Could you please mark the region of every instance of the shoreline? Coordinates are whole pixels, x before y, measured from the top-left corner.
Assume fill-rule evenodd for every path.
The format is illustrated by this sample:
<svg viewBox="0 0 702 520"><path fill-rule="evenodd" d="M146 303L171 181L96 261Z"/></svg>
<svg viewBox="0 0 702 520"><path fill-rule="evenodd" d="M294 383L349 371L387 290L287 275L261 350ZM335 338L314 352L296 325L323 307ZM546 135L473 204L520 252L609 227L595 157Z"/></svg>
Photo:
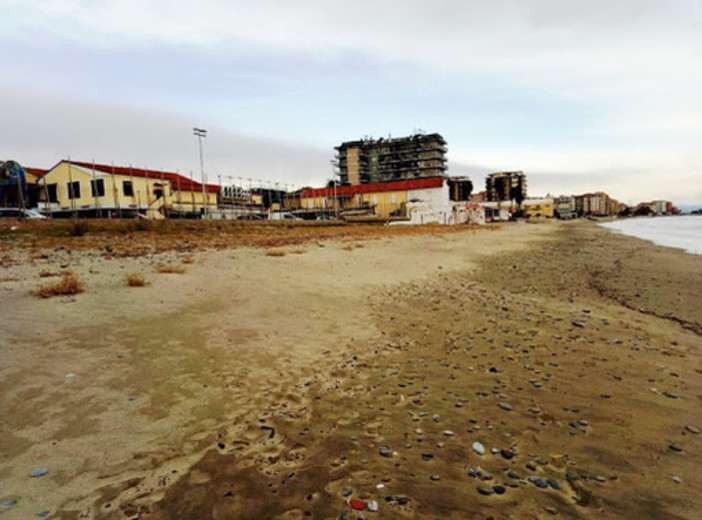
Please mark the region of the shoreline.
<svg viewBox="0 0 702 520"><path fill-rule="evenodd" d="M701 224L702 220L691 220L700 216L694 215L663 215L665 216L646 217L642 216L623 219L616 219L609 222L599 224L601 227L622 235L638 238L653 243L654 245L678 249L690 254L702 255L702 250L699 245L702 226L701 225L696 237L690 226L693 222ZM674 228L666 227L664 223L668 222L672 219L678 220L678 226ZM644 221L652 224L645 228L632 229L631 223L639 227ZM680 219L689 227L681 233Z"/></svg>
<svg viewBox="0 0 702 520"><path fill-rule="evenodd" d="M364 241L315 243L303 253L267 258L265 250L227 249L197 253L186 274L154 276L149 288L114 290L114 282L91 286L105 301L88 292L65 302L21 298L14 315L31 313L43 305L45 338L18 337L0 379L5 405L24 400L30 412L47 414L52 421L11 429L10 461L1 463L0 471L19 487L32 461L51 461L49 475L32 480L34 499L15 486L21 504L4 515L17 519L53 501L63 518L252 518L337 517L348 510L341 492L350 486L354 497L378 500L383 518L550 515L549 507L568 517L595 514L610 518L627 509L653 519L653 512L684 519L701 506L689 491L698 487L699 435L681 435L679 428L702 422L692 403L700 393L699 333L638 310L661 313L671 300L681 301L681 320L700 323L693 295L700 283L699 266L679 253L655 248L587 225L516 224L502 229ZM657 456L672 459L665 442L679 442L684 452L672 460L683 485L656 476L663 463L636 451L656 445ZM631 252L645 253L653 261L677 262L680 274L671 278L668 264L643 291L639 281L656 270L638 271ZM93 310L92 326L53 336L50 330L77 309ZM527 480L526 463L535 464L534 474L555 479L562 490L541 491ZM81 257L97 279L129 270ZM665 385L653 391L646 379L664 377L654 366L666 360ZM101 471L90 458L96 443L107 443ZM507 484L505 495L482 496L476 487ZM466 474L477 465L494 475L483 482ZM156 291L163 299L154 309L139 313ZM119 259L152 267L161 257ZM477 456L469 446L477 439L489 449L487 455ZM55 429L42 441L42 432L65 420L78 422ZM84 461L70 470L62 451ZM77 405L81 412L70 419L56 414ZM506 467L521 473L525 483L506 478ZM64 388L50 391L54 405L39 394L60 382ZM510 459L488 453L492 446L512 452ZM216 271L223 283L202 293ZM673 428L661 423L659 415L678 419ZM564 477L568 468L580 473L577 482ZM27 352L49 346L48 358ZM377 453L385 445L393 451L389 458ZM624 496L635 489L639 506ZM513 408L507 412L496 405L504 400ZM41 377L26 381L27 369ZM579 247L577 254L562 248Z"/></svg>

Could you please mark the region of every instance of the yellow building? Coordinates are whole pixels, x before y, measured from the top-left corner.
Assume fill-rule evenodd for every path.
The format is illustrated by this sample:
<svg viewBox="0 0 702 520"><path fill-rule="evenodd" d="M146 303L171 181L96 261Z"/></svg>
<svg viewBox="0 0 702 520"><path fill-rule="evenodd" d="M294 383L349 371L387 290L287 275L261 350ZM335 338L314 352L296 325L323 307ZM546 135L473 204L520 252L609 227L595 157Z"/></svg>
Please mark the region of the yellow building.
<svg viewBox="0 0 702 520"><path fill-rule="evenodd" d="M207 211L216 210L219 185L203 185L176 173L62 160L38 180L39 190L39 210L57 216L107 217L112 216L134 217L140 215L155 219L176 216L198 217Z"/></svg>
<svg viewBox="0 0 702 520"><path fill-rule="evenodd" d="M526 218L539 217L552 218L554 215L554 202L552 198L546 198L542 199L529 199L522 201L521 208Z"/></svg>
<svg viewBox="0 0 702 520"><path fill-rule="evenodd" d="M400 181L374 183L345 186L336 186L303 190L300 194L300 201L301 211L334 214L345 217L362 216L370 216L380 218L408 218L407 204L415 200L414 194L423 199L427 197L427 192L439 191L442 195L446 190L443 176Z"/></svg>

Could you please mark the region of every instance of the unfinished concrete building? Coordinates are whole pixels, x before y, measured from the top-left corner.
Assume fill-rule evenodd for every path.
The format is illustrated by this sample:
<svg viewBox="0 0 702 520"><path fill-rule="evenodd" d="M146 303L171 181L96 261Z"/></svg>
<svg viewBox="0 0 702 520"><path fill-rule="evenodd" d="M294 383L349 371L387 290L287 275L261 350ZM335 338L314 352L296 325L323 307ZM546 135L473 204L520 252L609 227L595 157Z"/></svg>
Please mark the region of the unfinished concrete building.
<svg viewBox="0 0 702 520"><path fill-rule="evenodd" d="M352 185L433 177L444 177L447 171L446 160L446 142L439 133L431 134L416 134L408 137L394 138L365 139L356 141L345 142L336 148L341 185Z"/></svg>
<svg viewBox="0 0 702 520"><path fill-rule="evenodd" d="M514 201L518 206L527 197L527 186L525 174L521 171L514 171L512 172L500 172L489 174L486 180L486 196L488 201Z"/></svg>

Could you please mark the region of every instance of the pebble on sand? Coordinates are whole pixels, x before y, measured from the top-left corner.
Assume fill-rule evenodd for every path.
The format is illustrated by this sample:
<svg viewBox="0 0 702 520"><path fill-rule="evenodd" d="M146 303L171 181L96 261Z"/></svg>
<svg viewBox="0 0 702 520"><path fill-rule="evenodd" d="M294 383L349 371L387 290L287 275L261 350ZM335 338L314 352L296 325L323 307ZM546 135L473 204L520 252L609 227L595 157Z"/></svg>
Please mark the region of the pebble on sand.
<svg viewBox="0 0 702 520"><path fill-rule="evenodd" d="M497 405L502 409L508 411L512 410L512 408L510 404L503 402L501 402Z"/></svg>
<svg viewBox="0 0 702 520"><path fill-rule="evenodd" d="M45 475L49 473L49 469L45 467L39 467L34 469L29 473L30 478L31 477L40 477Z"/></svg>
<svg viewBox="0 0 702 520"><path fill-rule="evenodd" d="M511 460L514 456L514 452L512 450L502 449L500 451L501 456L507 460Z"/></svg>
<svg viewBox="0 0 702 520"><path fill-rule="evenodd" d="M533 476L528 478L528 480L534 484L537 488L544 489L549 487L547 483L542 479L539 477Z"/></svg>
<svg viewBox="0 0 702 520"><path fill-rule="evenodd" d="M392 455L392 451L386 446L384 446L379 449L379 454L384 457L391 457Z"/></svg>
<svg viewBox="0 0 702 520"><path fill-rule="evenodd" d="M361 511L366 509L367 504L364 500L353 498L348 500L348 504L350 508L356 510Z"/></svg>
<svg viewBox="0 0 702 520"><path fill-rule="evenodd" d="M473 451L479 455L484 455L486 450L485 451L485 447L481 444L482 443L475 441L472 446Z"/></svg>
<svg viewBox="0 0 702 520"><path fill-rule="evenodd" d="M0 504L0 510L6 510L11 509L17 506L19 502L15 499L12 500L5 501L1 503Z"/></svg>
<svg viewBox="0 0 702 520"><path fill-rule="evenodd" d="M579 479L580 477L581 476L577 473L573 471L567 471L566 474L566 479L570 481L574 481Z"/></svg>
<svg viewBox="0 0 702 520"><path fill-rule="evenodd" d="M692 425L686 425L686 427L685 427L688 432L695 434L699 434L700 432L700 430L696 427Z"/></svg>
<svg viewBox="0 0 702 520"><path fill-rule="evenodd" d="M547 479L546 482L551 488L558 491L562 489L559 483L554 479Z"/></svg>

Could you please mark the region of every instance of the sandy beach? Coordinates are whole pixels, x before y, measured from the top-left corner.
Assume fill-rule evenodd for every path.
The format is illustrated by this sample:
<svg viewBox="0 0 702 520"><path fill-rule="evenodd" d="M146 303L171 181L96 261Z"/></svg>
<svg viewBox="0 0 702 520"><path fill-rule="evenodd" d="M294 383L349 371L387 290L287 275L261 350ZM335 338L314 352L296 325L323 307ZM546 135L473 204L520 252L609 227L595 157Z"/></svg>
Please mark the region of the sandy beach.
<svg viewBox="0 0 702 520"><path fill-rule="evenodd" d="M0 329L0 518L46 517L71 519L438 518L607 518L696 519L702 511L702 434L702 257L616 235L587 222L546 222L478 228L402 228L363 226L306 228L254 226L203 230L183 222L167 233L89 231L76 237L29 230L1 230ZM84 293L43 299L34 294L37 286L54 282L68 269L84 284ZM124 280L136 273L148 284L130 288Z"/></svg>

